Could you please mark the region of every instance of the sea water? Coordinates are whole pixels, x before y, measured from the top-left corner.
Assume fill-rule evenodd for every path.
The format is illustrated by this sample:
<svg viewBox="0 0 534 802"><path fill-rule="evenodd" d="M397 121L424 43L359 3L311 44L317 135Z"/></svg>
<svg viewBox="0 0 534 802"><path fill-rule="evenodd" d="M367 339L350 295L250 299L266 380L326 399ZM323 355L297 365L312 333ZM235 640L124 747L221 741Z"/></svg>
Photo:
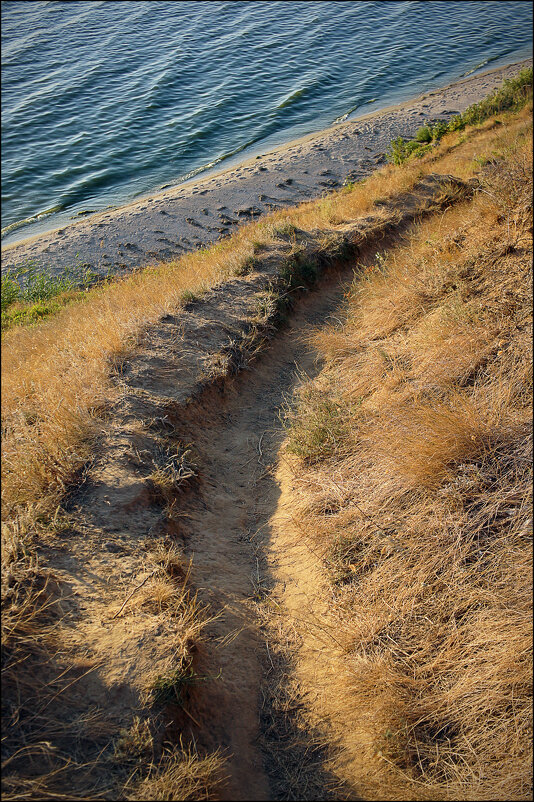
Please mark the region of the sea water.
<svg viewBox="0 0 534 802"><path fill-rule="evenodd" d="M384 107L482 70L527 58L532 54L532 14L530 2L253 2L160 2L156 0L145 2L14 2L2 2L2 241L15 241L97 210L126 203L137 197L256 154L339 121Z"/></svg>

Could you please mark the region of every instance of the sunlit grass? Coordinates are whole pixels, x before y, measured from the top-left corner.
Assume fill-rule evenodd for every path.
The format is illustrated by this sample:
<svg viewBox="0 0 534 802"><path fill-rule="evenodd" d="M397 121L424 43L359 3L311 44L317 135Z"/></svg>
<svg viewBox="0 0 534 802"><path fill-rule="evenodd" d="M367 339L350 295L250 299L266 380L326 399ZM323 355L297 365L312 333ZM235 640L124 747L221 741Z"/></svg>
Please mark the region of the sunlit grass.
<svg viewBox="0 0 534 802"><path fill-rule="evenodd" d="M531 788L532 409L532 139L530 122L526 128L500 127L498 137L484 141L494 152L475 198L415 226L405 245L360 265L345 309L345 322L332 324L312 335L325 366L315 381L303 385L296 408L289 414L286 450L292 467L290 496L286 498L296 539L320 557L329 581L327 604L337 638L351 645L323 682L319 716L331 723L326 736L342 745L342 776L377 799L527 799ZM462 154L485 152L473 135ZM445 157L453 172L459 150ZM361 755L366 755L366 777L361 780Z"/></svg>

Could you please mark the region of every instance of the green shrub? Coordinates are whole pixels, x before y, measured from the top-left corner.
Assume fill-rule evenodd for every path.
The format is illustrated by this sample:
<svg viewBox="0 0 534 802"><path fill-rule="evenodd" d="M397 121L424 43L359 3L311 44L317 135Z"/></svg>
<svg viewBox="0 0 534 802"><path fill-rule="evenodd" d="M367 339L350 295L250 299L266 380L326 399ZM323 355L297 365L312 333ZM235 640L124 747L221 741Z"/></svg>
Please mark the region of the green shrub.
<svg viewBox="0 0 534 802"><path fill-rule="evenodd" d="M461 115L455 115L449 122L447 126L447 131L452 132L462 130L465 128L465 123L463 120Z"/></svg>
<svg viewBox="0 0 534 802"><path fill-rule="evenodd" d="M418 129L415 136L415 140L420 143L427 143L431 141L433 137L431 128L427 124Z"/></svg>
<svg viewBox="0 0 534 802"><path fill-rule="evenodd" d="M1 308L2 312L18 299L20 292L20 288L19 284L8 276L2 276L1 283Z"/></svg>
<svg viewBox="0 0 534 802"><path fill-rule="evenodd" d="M496 90L481 101L469 107L461 116L464 125L474 125L479 124L493 115L507 110L516 111L523 107L532 94L532 87L533 73L532 68L524 69L514 78L505 80L500 89Z"/></svg>
<svg viewBox="0 0 534 802"><path fill-rule="evenodd" d="M432 129L432 140L439 140L448 130L448 126L446 122L442 120L438 120L434 125Z"/></svg>
<svg viewBox="0 0 534 802"><path fill-rule="evenodd" d="M403 164L409 157L421 157L430 150L430 143L421 143L415 140L404 140L401 136L391 141L390 147L386 153L388 160L396 165Z"/></svg>

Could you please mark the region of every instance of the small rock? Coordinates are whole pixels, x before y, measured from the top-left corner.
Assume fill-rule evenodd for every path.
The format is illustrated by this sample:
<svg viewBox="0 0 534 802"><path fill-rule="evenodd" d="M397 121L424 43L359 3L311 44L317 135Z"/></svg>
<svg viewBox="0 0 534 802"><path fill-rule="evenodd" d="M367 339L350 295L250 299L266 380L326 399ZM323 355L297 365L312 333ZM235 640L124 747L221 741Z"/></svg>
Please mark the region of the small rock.
<svg viewBox="0 0 534 802"><path fill-rule="evenodd" d="M123 547L120 545L111 541L110 541L103 544L103 549L109 552L113 552L116 553L122 551L123 551Z"/></svg>
<svg viewBox="0 0 534 802"><path fill-rule="evenodd" d="M235 212L238 216L244 216L251 217L258 216L262 214L262 210L254 206L250 206L252 207L248 207L240 209Z"/></svg>

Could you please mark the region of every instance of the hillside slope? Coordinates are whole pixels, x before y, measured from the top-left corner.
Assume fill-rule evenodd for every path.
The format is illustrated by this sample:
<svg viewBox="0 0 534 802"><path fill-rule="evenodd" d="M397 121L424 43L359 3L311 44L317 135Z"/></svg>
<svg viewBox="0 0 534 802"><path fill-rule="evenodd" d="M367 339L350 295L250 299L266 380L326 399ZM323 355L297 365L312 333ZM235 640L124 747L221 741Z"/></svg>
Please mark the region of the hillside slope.
<svg viewBox="0 0 534 802"><path fill-rule="evenodd" d="M33 328L13 327L3 337L3 786L6 799L190 799L527 798L530 792L528 695L531 661L528 624L530 540L532 169L531 107L524 98L513 113L461 123L400 166L388 165L363 182L241 228L223 245L103 287Z"/></svg>

